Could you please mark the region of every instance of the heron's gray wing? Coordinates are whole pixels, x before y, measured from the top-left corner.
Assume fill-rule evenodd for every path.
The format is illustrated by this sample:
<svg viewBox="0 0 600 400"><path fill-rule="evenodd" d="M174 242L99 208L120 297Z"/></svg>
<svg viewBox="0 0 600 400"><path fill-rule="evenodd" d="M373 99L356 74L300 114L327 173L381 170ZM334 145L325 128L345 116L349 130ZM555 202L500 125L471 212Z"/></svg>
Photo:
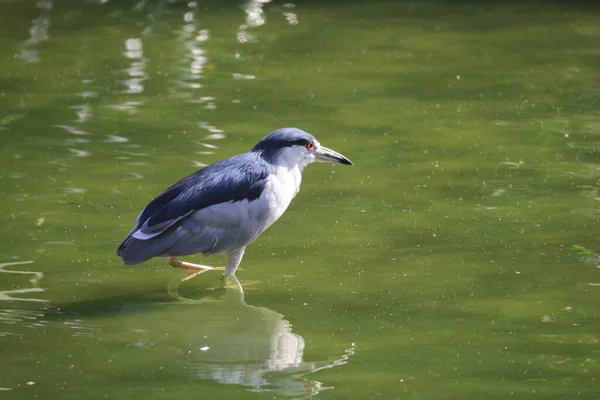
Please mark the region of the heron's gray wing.
<svg viewBox="0 0 600 400"><path fill-rule="evenodd" d="M147 206L140 216L138 223L139 227L133 236L142 239L152 237L163 232L177 222L191 213L216 204L256 199L260 196L266 184L269 171L268 165L255 157L248 157L248 153L219 162L186 177L167 190Z"/></svg>
<svg viewBox="0 0 600 400"><path fill-rule="evenodd" d="M166 190L156 198L141 212L136 221L136 225L122 243L117 252L125 261L129 253L128 249L133 240L146 242L154 248L144 252L144 260L160 254L165 250L165 246L174 239L170 234L166 241L151 240L166 234L196 212L223 203L234 203L258 198L264 189L269 173L269 165L254 153L244 153L211 165L184 178ZM190 221L197 221L196 217L185 224L189 226ZM137 252L142 246L136 244ZM139 260L140 256L134 259Z"/></svg>
<svg viewBox="0 0 600 400"><path fill-rule="evenodd" d="M268 212L267 202L257 201L251 202L244 200L233 203L220 203L195 211L182 219L177 224L178 228L162 235L167 236L174 235L176 238L164 255L180 255L193 254L201 252L208 253L218 253L235 249L246 245L257 237L264 230Z"/></svg>

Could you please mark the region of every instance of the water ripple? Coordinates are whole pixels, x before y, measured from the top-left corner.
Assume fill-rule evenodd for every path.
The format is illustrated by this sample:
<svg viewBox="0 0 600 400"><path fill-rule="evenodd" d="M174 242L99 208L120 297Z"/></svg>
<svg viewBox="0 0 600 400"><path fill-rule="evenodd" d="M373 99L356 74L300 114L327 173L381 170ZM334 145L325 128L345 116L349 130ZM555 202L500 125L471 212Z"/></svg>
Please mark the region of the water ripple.
<svg viewBox="0 0 600 400"><path fill-rule="evenodd" d="M219 147L217 146L212 144L204 143L196 141L195 142L195 143L204 147L211 149L216 149Z"/></svg>
<svg viewBox="0 0 600 400"><path fill-rule="evenodd" d="M138 153L126 151L120 150L115 150L116 153L118 153L133 156L148 156L148 154L146 153Z"/></svg>
<svg viewBox="0 0 600 400"><path fill-rule="evenodd" d="M34 271L7 270L6 267L21 265L32 264L34 261L22 261L20 262L16 262L0 263L0 273L14 274L33 275L29 281L34 287L28 288L8 290L0 291L0 301L17 301L40 302L46 302L47 300L35 298L12 297L16 294L35 293L43 292L46 290L37 286L43 277L43 273Z"/></svg>
<svg viewBox="0 0 600 400"><path fill-rule="evenodd" d="M72 149L69 149L72 153L74 157L81 157L79 158L87 157L91 156L92 153L88 151L84 150L76 149L70 148Z"/></svg>
<svg viewBox="0 0 600 400"><path fill-rule="evenodd" d="M53 125L56 127L61 128L70 133L77 135L89 135L89 133L80 129L76 128L72 126L66 125Z"/></svg>
<svg viewBox="0 0 600 400"><path fill-rule="evenodd" d="M92 116L93 116L91 106L88 104L82 104L80 105L72 106L69 108L76 110L77 117L77 121L75 122L82 123L86 122L90 120L91 120Z"/></svg>
<svg viewBox="0 0 600 400"><path fill-rule="evenodd" d="M107 139L104 141L107 143L125 143L129 141L129 139L127 138L115 135L107 135Z"/></svg>
<svg viewBox="0 0 600 400"><path fill-rule="evenodd" d="M145 103L141 101L125 101L125 102L117 104L109 105L104 106L111 109L114 109L120 111L128 112L130 114L134 114L137 112L137 108Z"/></svg>
<svg viewBox="0 0 600 400"><path fill-rule="evenodd" d="M129 176L125 178L121 179L124 180L140 180L144 178L144 176L138 173L130 172L128 174Z"/></svg>
<svg viewBox="0 0 600 400"><path fill-rule="evenodd" d="M256 76L254 75L246 75L238 73L233 73L232 75L234 79L239 80L251 80L256 79Z"/></svg>
<svg viewBox="0 0 600 400"><path fill-rule="evenodd" d="M89 322L85 321L81 318L76 318L71 320L63 322L64 327L68 328L71 332L71 336L75 337L82 336L90 337L94 337L96 333L100 331L100 327L95 326L90 324Z"/></svg>
<svg viewBox="0 0 600 400"><path fill-rule="evenodd" d="M206 122L200 122L199 125L200 128L207 130L210 132L215 134L215 135L211 135L206 138L217 139L221 139L225 137L225 135L216 135L218 134L223 132L224 131L220 129L213 126Z"/></svg>

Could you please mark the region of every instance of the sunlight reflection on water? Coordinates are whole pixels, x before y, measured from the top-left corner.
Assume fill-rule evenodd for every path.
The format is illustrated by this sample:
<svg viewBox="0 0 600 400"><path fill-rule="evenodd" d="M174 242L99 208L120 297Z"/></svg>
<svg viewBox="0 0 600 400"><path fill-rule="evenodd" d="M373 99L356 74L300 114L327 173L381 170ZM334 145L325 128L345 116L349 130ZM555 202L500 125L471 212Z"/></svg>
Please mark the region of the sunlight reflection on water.
<svg viewBox="0 0 600 400"><path fill-rule="evenodd" d="M39 11L39 16L35 18L31 21L31 26L29 30L30 37L21 44L21 50L18 57L25 63L36 63L40 61L38 45L49 39L50 18L48 14L53 6L53 2L50 0L42 0L36 2L36 6Z"/></svg>
<svg viewBox="0 0 600 400"><path fill-rule="evenodd" d="M132 94L142 93L144 90L143 82L148 79L148 77L145 72L146 68L147 59L143 57L143 44L141 38L130 38L125 40L125 46L126 50L122 54L132 62L125 70L128 76L128 79L121 81L126 88L125 93Z"/></svg>
<svg viewBox="0 0 600 400"><path fill-rule="evenodd" d="M202 44L210 39L210 32L206 29L199 29L195 14L196 12L197 3L193 1L188 3L189 10L184 12L183 17L184 24L179 33L179 40L184 50L180 58L182 75L177 84L185 88L195 90L203 88L199 81L203 76L208 59L202 46Z"/></svg>

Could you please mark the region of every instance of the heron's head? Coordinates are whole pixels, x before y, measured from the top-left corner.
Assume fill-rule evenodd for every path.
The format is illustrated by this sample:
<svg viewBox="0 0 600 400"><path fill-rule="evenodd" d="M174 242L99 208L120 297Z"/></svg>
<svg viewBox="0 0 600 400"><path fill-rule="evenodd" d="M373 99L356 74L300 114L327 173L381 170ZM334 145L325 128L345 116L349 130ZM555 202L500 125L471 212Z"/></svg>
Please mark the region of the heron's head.
<svg viewBox="0 0 600 400"><path fill-rule="evenodd" d="M298 128L282 128L270 133L261 140L251 151L260 152L264 159L273 164L289 166L290 167L298 166L302 168L312 162L334 162L349 165L354 165L348 158L336 152L321 145L314 136Z"/></svg>

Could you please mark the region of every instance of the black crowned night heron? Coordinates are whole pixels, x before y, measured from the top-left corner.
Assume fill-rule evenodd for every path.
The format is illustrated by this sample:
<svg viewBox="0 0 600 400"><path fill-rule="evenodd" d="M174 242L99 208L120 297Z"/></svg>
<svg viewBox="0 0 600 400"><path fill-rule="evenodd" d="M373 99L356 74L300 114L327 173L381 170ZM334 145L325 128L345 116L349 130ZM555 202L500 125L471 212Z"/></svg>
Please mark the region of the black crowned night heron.
<svg viewBox="0 0 600 400"><path fill-rule="evenodd" d="M352 165L348 158L321 145L311 134L296 128L283 128L270 133L249 151L218 162L189 175L167 189L146 206L137 219L134 227L119 246L117 253L127 265L137 264L158 256L166 256L171 266L201 271L210 270L215 268L180 261L177 257L201 253L205 255L227 253L227 259L224 276L233 275L240 263L247 245L251 243L283 214L299 190L304 166L316 161L326 161Z"/></svg>

